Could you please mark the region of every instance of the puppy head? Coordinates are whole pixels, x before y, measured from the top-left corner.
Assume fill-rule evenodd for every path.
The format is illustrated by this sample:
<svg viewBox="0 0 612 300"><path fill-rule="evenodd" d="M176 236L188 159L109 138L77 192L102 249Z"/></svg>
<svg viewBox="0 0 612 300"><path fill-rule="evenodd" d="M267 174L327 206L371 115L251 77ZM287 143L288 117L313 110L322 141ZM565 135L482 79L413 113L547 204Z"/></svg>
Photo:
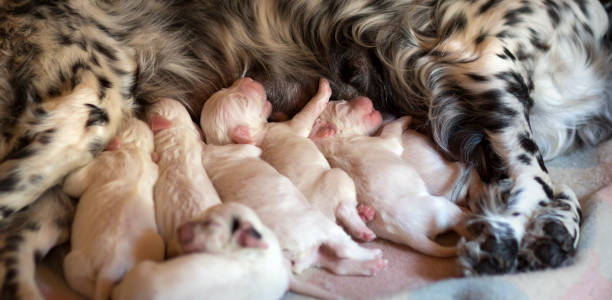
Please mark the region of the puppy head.
<svg viewBox="0 0 612 300"><path fill-rule="evenodd" d="M153 152L154 148L153 135L147 124L142 121L135 118L129 118L124 121L115 138L111 143L119 143L119 145L115 147L118 148L123 147L120 145L134 144L138 147L145 150L149 153Z"/></svg>
<svg viewBox="0 0 612 300"><path fill-rule="evenodd" d="M178 240L182 253L206 252L213 253L231 252L247 248L258 248L263 249L267 248L270 243L271 233L260 221L256 214L249 208L243 205L235 203L224 203L213 206L207 209L201 218L182 224L177 230Z"/></svg>
<svg viewBox="0 0 612 300"><path fill-rule="evenodd" d="M375 133L382 124L382 118L380 113L374 108L370 99L366 97L358 97L348 101L342 100L334 101L330 101L324 111L316 121L311 134L311 138L316 139L334 135L338 136L371 135Z"/></svg>
<svg viewBox="0 0 612 300"><path fill-rule="evenodd" d="M229 88L223 89L213 94L205 103L201 115L200 123L205 136L207 143L220 145L232 143L245 144L254 144L254 137L264 128L272 108L270 103L267 99L265 91L262 85L250 78L243 78L236 81Z"/></svg>

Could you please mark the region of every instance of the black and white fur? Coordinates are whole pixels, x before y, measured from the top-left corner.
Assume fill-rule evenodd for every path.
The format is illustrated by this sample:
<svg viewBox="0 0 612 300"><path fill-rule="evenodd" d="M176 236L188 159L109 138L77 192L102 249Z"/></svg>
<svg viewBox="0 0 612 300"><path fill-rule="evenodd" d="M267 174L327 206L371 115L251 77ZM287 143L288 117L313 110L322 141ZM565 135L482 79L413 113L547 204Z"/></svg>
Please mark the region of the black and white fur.
<svg viewBox="0 0 612 300"><path fill-rule="evenodd" d="M319 77L329 78L335 98L349 99L362 94L372 99L378 109L396 114L410 114L421 132L427 133L446 155L475 169L486 186L474 206L483 207L473 221L474 235L464 246L463 262L467 273L505 273L517 270L520 261L539 268L560 266L569 259L579 240L579 205L576 198L551 182L543 161L581 144L594 144L610 136L612 115L610 101L610 41L608 16L598 0L485 0L463 1L421 0L272 0L268 1L180 0L50 1L0 0L0 218L10 222L13 214L34 201L71 170L89 162L114 133L125 116L133 113L134 104L146 104L162 96L181 100L195 117L209 95L245 74L263 83L274 108L292 115L315 93ZM76 86L97 91L83 102L76 102L81 109L66 118L56 117L68 109ZM554 204L562 192L572 214L560 214ZM543 248L559 259L531 264ZM65 137L76 128L77 141L66 142ZM553 228L552 235L533 228ZM56 159L59 153L68 153L69 159ZM37 168L54 164L54 168Z"/></svg>

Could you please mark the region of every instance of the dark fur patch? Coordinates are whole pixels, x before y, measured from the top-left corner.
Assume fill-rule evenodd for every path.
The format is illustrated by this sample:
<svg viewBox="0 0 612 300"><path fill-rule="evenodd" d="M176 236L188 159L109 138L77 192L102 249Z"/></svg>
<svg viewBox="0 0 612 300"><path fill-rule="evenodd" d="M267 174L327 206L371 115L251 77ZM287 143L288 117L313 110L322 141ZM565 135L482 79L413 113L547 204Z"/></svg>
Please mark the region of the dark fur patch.
<svg viewBox="0 0 612 300"><path fill-rule="evenodd" d="M480 6L479 11L478 9L478 14L483 14L489 10L490 9L494 7L501 2L503 1L501 0L488 0L487 2Z"/></svg>
<svg viewBox="0 0 612 300"><path fill-rule="evenodd" d="M105 110L93 104L86 104L86 105L90 110L90 114L86 123L86 127L93 126L104 125L108 123L109 119L107 114Z"/></svg>
<svg viewBox="0 0 612 300"><path fill-rule="evenodd" d="M111 47L106 46L106 45L101 42L97 41L93 41L93 47L96 51L109 59L113 61L118 61L117 52L116 50Z"/></svg>
<svg viewBox="0 0 612 300"><path fill-rule="evenodd" d="M528 133L524 133L520 135L519 136L519 142L522 148L526 151L531 154L535 154L538 150L537 146L534 141L530 138Z"/></svg>
<svg viewBox="0 0 612 300"><path fill-rule="evenodd" d="M16 171L12 171L7 174L1 179L0 180L0 193L5 192L10 192L16 190L19 183L21 179L17 172ZM6 218L5 212L6 214L6 208L3 212L3 214Z"/></svg>
<svg viewBox="0 0 612 300"><path fill-rule="evenodd" d="M520 154L517 158L523 163L527 165L530 165L531 163L531 159L528 155L524 154Z"/></svg>
<svg viewBox="0 0 612 300"><path fill-rule="evenodd" d="M542 188L549 199L553 199L553 191L552 189L541 177L537 176L534 178L542 187Z"/></svg>
<svg viewBox="0 0 612 300"><path fill-rule="evenodd" d="M88 148L90 153L95 156L96 155L101 151L102 151L104 146L103 142L100 138L96 138L93 142L91 142Z"/></svg>

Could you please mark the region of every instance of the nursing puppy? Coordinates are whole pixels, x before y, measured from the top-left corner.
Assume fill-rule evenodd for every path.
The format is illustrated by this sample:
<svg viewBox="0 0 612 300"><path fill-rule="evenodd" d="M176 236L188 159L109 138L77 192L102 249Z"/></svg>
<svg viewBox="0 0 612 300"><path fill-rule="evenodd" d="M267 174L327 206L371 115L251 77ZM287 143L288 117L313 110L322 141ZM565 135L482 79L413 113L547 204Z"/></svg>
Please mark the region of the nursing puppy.
<svg viewBox="0 0 612 300"><path fill-rule="evenodd" d="M462 173L462 165L457 162L451 162L444 158L429 139L424 135L412 129L404 129L402 136L402 144L403 150L401 156L403 160L412 166L423 180L430 194L444 197L456 203L466 203L466 198L468 195L468 189L472 192L476 191L480 185L476 184L478 179L475 173L468 174L467 182L463 182L459 189L455 191L455 186L461 178L459 178Z"/></svg>
<svg viewBox="0 0 612 300"><path fill-rule="evenodd" d="M240 144L210 145L204 146L203 163L217 191L224 202L238 202L251 207L268 227L277 235L286 258L292 263L294 272L298 273L313 265L326 268L337 274L346 275L350 274L373 275L386 267L386 261L381 258L382 254L379 249L370 250L359 246L338 226L325 217L321 212L311 207L305 197L289 180L260 158L261 152L260 148L247 144ZM229 133L222 141L231 142L230 136L237 131L234 125L243 120L260 120L252 129L256 131L264 128L266 119L270 113L270 107L265 98L260 97L251 101L240 101L246 107L231 107L232 101L223 102L221 106L216 106L214 101L207 101L202 112L202 124L210 124L222 132ZM220 141L206 137L211 144Z"/></svg>
<svg viewBox="0 0 612 300"><path fill-rule="evenodd" d="M206 209L221 202L215 190L202 165L201 159L203 142L200 131L193 122L184 106L172 99L160 99L150 107L147 113L147 117L149 124L154 132L155 156L159 170L159 176L154 189L155 214L160 234L167 244L167 256L171 257L180 254L176 234L178 226L201 214Z"/></svg>
<svg viewBox="0 0 612 300"><path fill-rule="evenodd" d="M325 108L331 94L331 89L327 80L321 79L318 92L298 114L290 121L267 123L267 116L262 114L241 120L229 133L232 142L251 144L255 144L262 149L262 159L270 164L281 174L288 177L306 197L314 208L318 209L334 222L337 218L352 236L365 241L373 240L376 236L364 223L358 213L355 187L351 178L341 169L332 168L314 143L308 137L317 118ZM266 111L270 109L270 104L266 99L265 92L261 84L248 78L237 80L231 87L218 92L208 100L210 108L223 110L238 109L248 106L247 102L264 104ZM222 144L230 142L226 137L228 133L218 129L219 119L202 117L202 123L208 142L214 144ZM368 208L360 207L362 211Z"/></svg>
<svg viewBox="0 0 612 300"><path fill-rule="evenodd" d="M178 230L182 252L194 254L183 255L164 262L145 261L133 268L113 291L113 300L193 299L280 299L289 287L289 272L285 266L279 244L273 233L263 225L253 211L247 207L236 203L226 203L212 206L201 216L180 226Z"/></svg>
<svg viewBox="0 0 612 300"><path fill-rule="evenodd" d="M136 119L127 119L117 137L121 143L118 149L101 152L93 162L69 175L64 184L64 192L73 197L80 197L71 233L71 252L64 258L64 271L66 279L70 286L80 293L90 298L99 299L107 299L114 283L121 279L125 273L137 263L144 260L163 260L164 243L157 233L153 205L153 186L158 175L158 168L151 159L153 148L153 134L145 123Z"/></svg>
<svg viewBox="0 0 612 300"><path fill-rule="evenodd" d="M311 135L332 166L342 168L353 178L356 186L359 202L371 206L376 212L369 226L377 236L396 242L407 245L425 254L440 257L456 256L456 247L445 247L433 242L431 238L454 227L459 227L464 216L460 208L453 203L441 197L432 196L428 191L425 183L415 169L401 158L403 150L402 143L402 131L409 121L408 117L401 118L386 125L379 136L374 137L370 136L380 127L382 120L380 113L374 109L370 100L364 97L359 97L349 101L331 101L316 123Z"/></svg>

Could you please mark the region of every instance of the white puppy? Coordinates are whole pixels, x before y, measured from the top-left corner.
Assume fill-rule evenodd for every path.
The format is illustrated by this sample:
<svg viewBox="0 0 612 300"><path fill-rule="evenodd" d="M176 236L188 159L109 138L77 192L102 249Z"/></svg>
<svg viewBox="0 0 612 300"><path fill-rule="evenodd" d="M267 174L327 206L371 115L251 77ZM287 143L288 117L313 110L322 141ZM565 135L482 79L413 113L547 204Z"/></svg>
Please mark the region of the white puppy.
<svg viewBox="0 0 612 300"><path fill-rule="evenodd" d="M128 119L124 124L117 137L121 142L121 146L117 149L100 153L93 162L69 175L64 183L64 192L73 197L80 197L71 231L71 252L64 258L64 271L66 279L70 286L83 295L96 299L107 299L114 283L120 280L133 265L144 260L163 260L164 244L157 232L153 204L153 186L158 175L157 167L151 158L153 147L153 135L147 124L136 119Z"/></svg>
<svg viewBox="0 0 612 300"><path fill-rule="evenodd" d="M381 250L371 250L360 247L337 225L328 219L319 211L311 207L305 197L289 180L260 158L261 151L258 147L247 144L227 144L222 146L206 145L203 157L204 165L223 202L237 202L242 203L254 209L268 227L277 235L286 257L293 265L294 272L298 273L312 265L324 267L338 274L356 274L371 275L385 268L387 262L381 258ZM256 92L260 97L246 101L231 101L243 97L243 92L229 98L212 96L204 105L201 124L214 127L219 134L215 136L207 136L208 143L227 143L244 134L235 134L241 130L234 126L240 122L247 122L251 134L264 129L271 108L263 93ZM259 89L248 79L243 79L232 86L241 89ZM212 132L209 128L204 132ZM222 95L226 90L219 91Z"/></svg>
<svg viewBox="0 0 612 300"><path fill-rule="evenodd" d="M221 203L219 197L206 173L201 161L203 141L199 129L193 122L184 106L177 101L170 99L160 99L150 107L147 113L148 122L154 132L155 156L159 169L159 177L155 185L154 196L156 218L160 233L167 244L167 256L172 257L180 254L177 243L176 230L181 224L199 215L209 207Z"/></svg>
<svg viewBox="0 0 612 300"><path fill-rule="evenodd" d="M368 241L374 239L375 235L364 223L357 211L357 202L355 186L351 178L342 169L332 168L314 143L308 137L317 118L325 108L331 94L331 89L326 79L321 80L318 92L291 121L267 123L266 118L271 105L266 99L265 92L261 84L248 78L243 78L230 87L218 92L207 101L207 109L213 110L217 109L238 110L246 108L250 103L264 105L266 114L253 115L244 119L236 119L240 124L232 124L230 132L221 129L230 117L224 120L217 118L202 118L202 127L210 144L223 144L228 142L225 136L229 134L233 142L255 144L262 149L262 159L270 164L281 174L287 176L306 197L313 207L317 208L333 221L337 218L350 234L359 239ZM211 115L211 112L203 111L203 115Z"/></svg>
<svg viewBox="0 0 612 300"><path fill-rule="evenodd" d="M405 129L402 135L402 141L403 151L401 156L404 161L413 166L425 183L429 192L433 195L438 196L442 196L457 202L464 202L468 192L468 187L473 186L477 179L476 173L472 174L454 196L453 192L456 184L462 172L462 166L457 162L451 162L445 159L428 138L414 130L410 129Z"/></svg>
<svg viewBox="0 0 612 300"><path fill-rule="evenodd" d="M375 215L368 225L380 237L409 246L425 254L442 257L456 255L456 247L445 247L433 242L431 238L454 227L458 227L462 222L464 215L460 208L445 198L433 196L428 192L426 185L417 172L410 164L402 160L402 132L410 118L405 117L387 124L378 137L369 136L380 127L382 119L368 98L359 97L349 101L331 101L316 123L311 136L327 158L332 166L344 169L353 179L357 187L359 203L370 205L375 211Z"/></svg>
<svg viewBox="0 0 612 300"><path fill-rule="evenodd" d="M214 206L208 209L203 216L180 226L181 246L185 247L184 252L200 252L177 257L161 263L147 261L141 263L131 270L113 291L113 300L194 299L280 299L289 286L289 273L285 267L279 244L273 233L261 223L259 219L251 209L236 203L226 203Z"/></svg>

